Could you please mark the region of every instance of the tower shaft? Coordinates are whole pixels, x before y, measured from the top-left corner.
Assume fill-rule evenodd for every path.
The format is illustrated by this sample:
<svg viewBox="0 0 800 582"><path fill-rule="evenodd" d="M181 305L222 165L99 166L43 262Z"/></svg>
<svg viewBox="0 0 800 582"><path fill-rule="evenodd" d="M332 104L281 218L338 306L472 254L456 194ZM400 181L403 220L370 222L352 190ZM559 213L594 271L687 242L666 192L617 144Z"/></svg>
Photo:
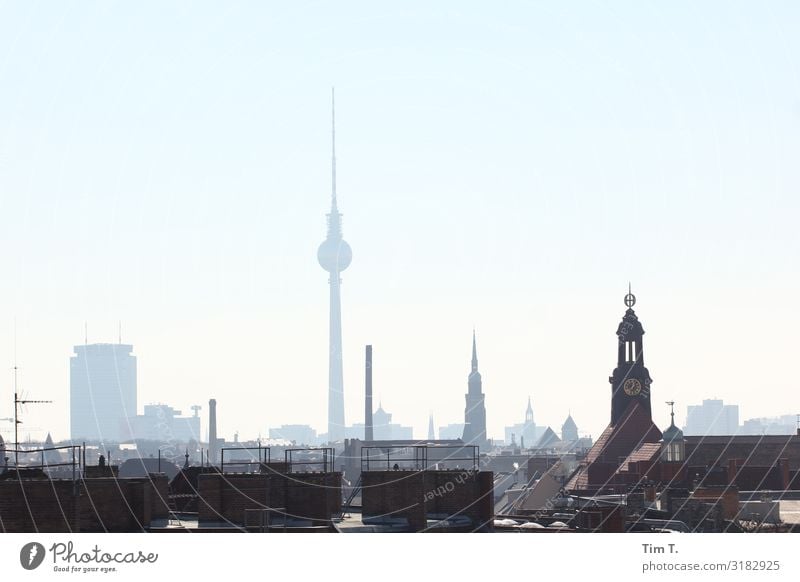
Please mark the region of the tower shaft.
<svg viewBox="0 0 800 582"><path fill-rule="evenodd" d="M343 441L345 424L344 411L342 344L341 310L340 287L341 281L338 272L332 272L330 278L330 317L329 340L329 382L328 405L328 438L329 442Z"/></svg>

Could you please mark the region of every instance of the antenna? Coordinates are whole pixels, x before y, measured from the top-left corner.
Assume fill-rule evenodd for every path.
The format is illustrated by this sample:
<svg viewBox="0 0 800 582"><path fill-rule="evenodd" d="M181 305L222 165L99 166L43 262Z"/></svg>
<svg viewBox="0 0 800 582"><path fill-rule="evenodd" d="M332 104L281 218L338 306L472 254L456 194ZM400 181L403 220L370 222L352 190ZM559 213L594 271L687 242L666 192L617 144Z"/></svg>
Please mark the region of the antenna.
<svg viewBox="0 0 800 582"><path fill-rule="evenodd" d="M46 400L38 400L20 399L17 390L17 376L18 368L15 362L14 369L14 424L15 466L19 466L18 456L19 452L19 440L18 435L19 425L23 423L19 418L19 407L26 404L37 404L52 403L52 401Z"/></svg>
<svg viewBox="0 0 800 582"><path fill-rule="evenodd" d="M335 88L331 87L331 103L332 107L331 111L332 117L332 201L335 206L337 196L336 191L336 163L335 140Z"/></svg>

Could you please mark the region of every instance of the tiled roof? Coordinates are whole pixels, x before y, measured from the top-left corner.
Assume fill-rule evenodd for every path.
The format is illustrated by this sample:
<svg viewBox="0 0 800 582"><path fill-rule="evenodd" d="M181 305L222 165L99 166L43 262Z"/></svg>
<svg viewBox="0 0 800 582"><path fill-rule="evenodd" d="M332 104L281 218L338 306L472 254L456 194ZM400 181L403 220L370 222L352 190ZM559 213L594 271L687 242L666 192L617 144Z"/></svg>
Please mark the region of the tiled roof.
<svg viewBox="0 0 800 582"><path fill-rule="evenodd" d="M633 401L617 423L606 428L589 451L583 464L570 479L565 488L569 490L585 490L596 484L589 483L589 466L595 463L617 463L620 459L624 459L623 463L630 462L633 453L641 449L643 454L650 451L650 447L642 449L643 444L658 444L662 437L662 433L653 423L647 412L638 401Z"/></svg>
<svg viewBox="0 0 800 582"><path fill-rule="evenodd" d="M655 462L661 453L661 443L647 443L643 443L627 457L617 470L617 473L627 471L629 470L630 463L644 461L651 463Z"/></svg>

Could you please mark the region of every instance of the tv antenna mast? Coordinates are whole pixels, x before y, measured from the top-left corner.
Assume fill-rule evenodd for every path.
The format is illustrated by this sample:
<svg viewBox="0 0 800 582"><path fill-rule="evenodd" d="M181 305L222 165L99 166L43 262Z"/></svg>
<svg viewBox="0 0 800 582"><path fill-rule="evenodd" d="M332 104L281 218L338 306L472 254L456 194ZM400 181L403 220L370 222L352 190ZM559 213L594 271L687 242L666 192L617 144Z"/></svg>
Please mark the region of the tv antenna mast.
<svg viewBox="0 0 800 582"><path fill-rule="evenodd" d="M19 450L19 440L18 435L19 425L23 423L19 418L20 406L28 404L38 404L53 403L49 400L32 400L24 398L20 398L17 389L17 376L18 368L15 363L14 370L14 425L15 467L19 466L18 458Z"/></svg>

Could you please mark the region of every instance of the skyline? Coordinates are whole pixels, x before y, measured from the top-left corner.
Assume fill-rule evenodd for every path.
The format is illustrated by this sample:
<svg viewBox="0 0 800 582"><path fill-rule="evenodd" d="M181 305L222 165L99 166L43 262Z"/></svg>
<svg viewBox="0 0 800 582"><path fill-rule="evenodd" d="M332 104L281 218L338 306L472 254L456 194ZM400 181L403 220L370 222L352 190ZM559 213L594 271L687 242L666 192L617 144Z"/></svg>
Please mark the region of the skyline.
<svg viewBox="0 0 800 582"><path fill-rule="evenodd" d="M2 5L0 28L0 153L0 269L6 281L0 289L0 360L9 372L0 386L0 417L11 416L15 321L20 390L55 403L29 412L30 425L67 435L68 358L88 320L90 341L116 339L118 320L139 361L139 403L163 400L181 409L218 398L220 435L256 434L283 423L326 424L327 297L315 257L330 179L328 90L337 87L339 186L348 237L359 258L344 275L343 315L345 419L363 416L363 345L374 345L374 399L423 436L432 410L438 427L461 420L469 366L469 331L478 330L489 436L520 419L529 394L537 421L559 426L570 409L581 430L597 436L605 424L605 406L625 285L631 280L647 337L656 424L668 424L667 400L686 406L714 396L739 404L746 417L781 415L798 408L792 364L797 347L792 331L800 326L797 228L800 137L800 80L793 55L800 53L800 39L791 33L799 7L777 2L767 11L724 3L571 7L512 4L502 11L455 4L336 8L303 3L277 9L247 3L219 9L197 2L190 11L173 5L158 8Z"/></svg>

